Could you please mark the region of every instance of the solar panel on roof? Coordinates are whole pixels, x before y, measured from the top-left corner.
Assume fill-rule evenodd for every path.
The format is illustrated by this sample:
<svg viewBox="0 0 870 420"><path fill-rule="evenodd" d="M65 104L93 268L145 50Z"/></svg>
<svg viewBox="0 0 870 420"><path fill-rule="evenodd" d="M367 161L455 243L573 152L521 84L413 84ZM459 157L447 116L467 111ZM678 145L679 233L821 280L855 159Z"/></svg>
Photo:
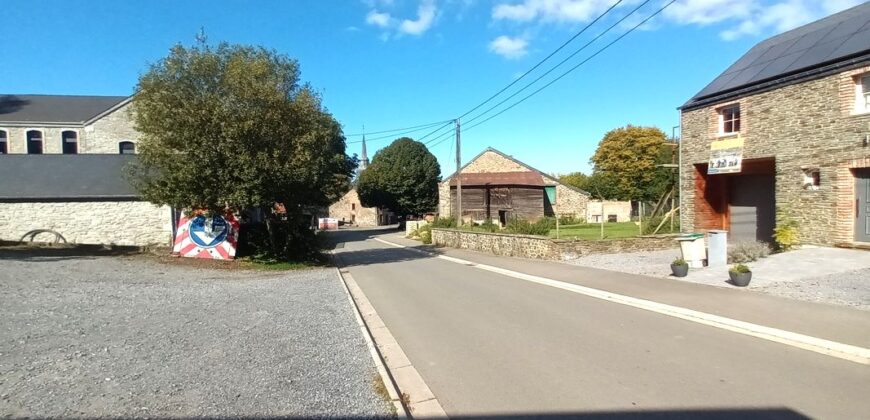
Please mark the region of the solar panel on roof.
<svg viewBox="0 0 870 420"><path fill-rule="evenodd" d="M745 54L691 99L685 106L689 106L694 102L767 81L788 74L795 74L812 68L830 64L849 56L870 53L870 1L863 4L809 24L770 38L758 44Z"/></svg>

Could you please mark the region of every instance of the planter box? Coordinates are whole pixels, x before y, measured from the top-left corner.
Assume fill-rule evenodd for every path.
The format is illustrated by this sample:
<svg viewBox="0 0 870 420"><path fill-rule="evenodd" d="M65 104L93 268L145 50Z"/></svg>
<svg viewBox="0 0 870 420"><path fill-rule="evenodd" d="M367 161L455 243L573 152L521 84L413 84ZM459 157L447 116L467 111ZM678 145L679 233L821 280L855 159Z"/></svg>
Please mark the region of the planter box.
<svg viewBox="0 0 870 420"><path fill-rule="evenodd" d="M729 271L729 275L731 282L735 285L739 287L745 287L751 282L752 272L744 273L736 273L732 271Z"/></svg>

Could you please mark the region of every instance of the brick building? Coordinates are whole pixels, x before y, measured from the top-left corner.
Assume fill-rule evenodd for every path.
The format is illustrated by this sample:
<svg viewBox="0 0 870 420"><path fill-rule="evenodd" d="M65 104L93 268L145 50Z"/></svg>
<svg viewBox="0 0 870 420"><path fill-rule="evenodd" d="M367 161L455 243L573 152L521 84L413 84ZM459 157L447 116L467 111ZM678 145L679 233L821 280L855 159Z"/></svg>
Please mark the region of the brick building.
<svg viewBox="0 0 870 420"><path fill-rule="evenodd" d="M362 227L370 227L390 224L395 222L396 218L394 214L388 210L371 207L363 207L360 200L357 190L354 188L349 191L336 202L330 205L328 212L330 218L334 218L347 224ZM365 138L363 135L362 144L362 149L357 171L357 175L366 170L369 163L366 146Z"/></svg>
<svg viewBox="0 0 870 420"><path fill-rule="evenodd" d="M69 243L133 245L169 244L172 230L172 216L169 207L159 207L140 200L123 175L123 168L135 152L138 135L127 111L131 97L31 95L0 95L0 211L0 240L19 241L28 232L45 229L57 232ZM50 238L38 235L37 240Z"/></svg>
<svg viewBox="0 0 870 420"><path fill-rule="evenodd" d="M778 210L798 222L800 239L805 243L852 246L870 242L870 61L870 6L870 2L773 37L758 44L681 107L682 142L680 152L682 228L686 231L729 229L732 241L758 240L771 241Z"/></svg>
<svg viewBox="0 0 870 420"><path fill-rule="evenodd" d="M571 216L585 220L590 196L587 192L563 184L554 178L531 167L493 148L487 148L459 170L462 188L462 219L477 221L492 220L503 225L512 218L534 220L550 216ZM457 173L455 173L439 183L439 215L444 216L455 216L456 209Z"/></svg>

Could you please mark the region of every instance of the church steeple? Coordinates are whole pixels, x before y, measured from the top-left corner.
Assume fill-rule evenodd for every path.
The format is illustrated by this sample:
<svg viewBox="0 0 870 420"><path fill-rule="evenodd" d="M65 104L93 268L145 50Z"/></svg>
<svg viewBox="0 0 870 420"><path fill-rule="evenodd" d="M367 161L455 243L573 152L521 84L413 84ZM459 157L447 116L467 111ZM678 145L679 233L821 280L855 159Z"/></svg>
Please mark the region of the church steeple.
<svg viewBox="0 0 870 420"><path fill-rule="evenodd" d="M365 139L365 135L363 133L362 142L362 149L359 164L359 171L361 172L365 170L369 164L369 160L367 156L366 143Z"/></svg>

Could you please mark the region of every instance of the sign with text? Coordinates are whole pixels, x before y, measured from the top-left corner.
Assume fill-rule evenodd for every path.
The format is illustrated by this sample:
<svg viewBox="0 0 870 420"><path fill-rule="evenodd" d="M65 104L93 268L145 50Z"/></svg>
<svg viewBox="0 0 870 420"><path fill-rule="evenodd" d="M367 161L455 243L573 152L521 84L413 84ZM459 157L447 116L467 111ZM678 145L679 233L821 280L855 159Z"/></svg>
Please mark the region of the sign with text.
<svg viewBox="0 0 870 420"><path fill-rule="evenodd" d="M743 139L739 137L734 139L718 140L711 143L711 153L708 168L707 175L737 173L741 172L742 160L742 155L744 143Z"/></svg>

